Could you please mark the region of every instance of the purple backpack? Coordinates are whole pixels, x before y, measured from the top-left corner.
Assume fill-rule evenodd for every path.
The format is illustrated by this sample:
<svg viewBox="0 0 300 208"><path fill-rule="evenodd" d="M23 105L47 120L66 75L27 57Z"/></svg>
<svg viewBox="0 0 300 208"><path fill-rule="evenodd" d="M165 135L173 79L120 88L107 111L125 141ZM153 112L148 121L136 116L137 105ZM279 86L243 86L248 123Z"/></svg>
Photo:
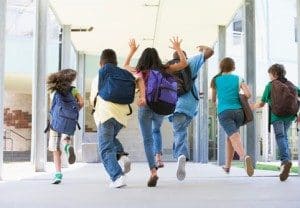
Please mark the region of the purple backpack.
<svg viewBox="0 0 300 208"><path fill-rule="evenodd" d="M153 70L149 70L148 79L146 90L146 97L147 105L156 113L162 115L167 115L171 114L175 111L177 99L178 99L177 94L177 82L175 78L171 75L160 71L161 70L151 69Z"/></svg>

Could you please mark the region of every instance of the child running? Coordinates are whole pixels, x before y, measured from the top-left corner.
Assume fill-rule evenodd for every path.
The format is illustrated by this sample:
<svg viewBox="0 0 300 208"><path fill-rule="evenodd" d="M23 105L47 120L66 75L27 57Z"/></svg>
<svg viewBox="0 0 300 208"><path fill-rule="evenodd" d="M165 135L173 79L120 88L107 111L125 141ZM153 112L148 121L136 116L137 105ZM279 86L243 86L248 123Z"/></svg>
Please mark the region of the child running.
<svg viewBox="0 0 300 208"><path fill-rule="evenodd" d="M286 71L283 65L279 64L275 64L270 67L268 71L269 75L271 81L266 85L261 101L252 106L253 110L264 107L265 103L269 103L271 110L271 123L273 126L276 140L279 151L280 158L281 162L281 169L279 177L281 181L285 181L289 177L289 173L292 165L289 147L288 134L289 129L293 121L296 119L299 106L298 96L300 95L300 89L287 80L286 76Z"/></svg>
<svg viewBox="0 0 300 208"><path fill-rule="evenodd" d="M153 129L160 129L164 116L156 113L146 104L145 91L148 84L148 79L151 69L162 71L170 74L174 72L182 69L187 66L187 62L185 57L180 46L182 41L176 37L171 40L172 46L171 48L177 51L180 57L180 61L176 64L172 65L163 65L158 53L155 48L146 48L139 59L136 67L131 67L130 65L131 59L137 50L138 46L133 38L129 44L130 50L124 65L125 68L130 71L136 71L142 77L144 84L144 92L141 93L139 109L138 110L138 118L141 132L143 137L144 147L148 163L150 170L150 177L147 183L148 187L156 187L158 179L157 172L157 165L155 160L154 143L153 138L157 136L156 131L153 131Z"/></svg>
<svg viewBox="0 0 300 208"><path fill-rule="evenodd" d="M91 86L90 102L94 104L94 109L95 111L93 115L97 128L99 147L99 152L106 171L111 179L110 188L120 188L127 185L125 176L130 170L131 163L125 152L121 143L117 138L118 134L122 128L126 127L131 113L131 108L129 104L133 102L135 91L135 78L126 70L117 67L117 57L115 51L111 49L104 49L100 58L100 69L97 76L94 79ZM118 160L120 159L123 163L123 168L119 165Z"/></svg>
<svg viewBox="0 0 300 208"><path fill-rule="evenodd" d="M64 150L67 156L69 164L75 163L76 158L73 146L71 145L74 133L76 129L79 111L84 105L84 101L82 97L76 88L72 86L73 83L76 78L76 71L71 69L65 69L55 73L51 74L48 78L47 85L48 85L48 89L51 93L50 97L51 101L50 120L47 129L50 130L49 145L48 149L53 152L53 158L56 172L54 176L53 184L60 184L63 176L61 169L62 169L62 165L61 156Z"/></svg>
<svg viewBox="0 0 300 208"><path fill-rule="evenodd" d="M217 108L218 118L221 125L224 129L228 137L227 139L226 164L223 169L226 173L230 172L231 165L233 158L235 150L239 156L241 160L244 160L244 165L246 172L248 176L252 176L254 173L253 162L251 157L246 154L242 144L241 137L239 132L239 128L243 125L244 119L244 114L239 98L239 93L241 89L247 98L251 97L250 91L248 87L240 77L232 73L235 69L235 61L231 58L228 57L223 59L220 63L220 72L213 78L211 82L212 94L212 100L215 104L217 101Z"/></svg>

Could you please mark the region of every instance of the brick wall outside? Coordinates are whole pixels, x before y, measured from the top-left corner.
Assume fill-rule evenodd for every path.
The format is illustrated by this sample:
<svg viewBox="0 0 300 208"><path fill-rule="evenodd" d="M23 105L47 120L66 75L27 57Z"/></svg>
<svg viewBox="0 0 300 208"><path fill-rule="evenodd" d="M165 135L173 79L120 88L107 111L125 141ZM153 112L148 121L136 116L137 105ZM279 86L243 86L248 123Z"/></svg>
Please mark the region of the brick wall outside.
<svg viewBox="0 0 300 208"><path fill-rule="evenodd" d="M6 91L4 97L4 127L6 130L6 136L13 139L13 151L25 151L30 150L30 143L31 133L31 105L32 101L31 100L32 96L28 94L22 94ZM6 147L6 150L12 150L12 144L11 140L5 140L4 147ZM10 131L11 130L17 133L17 134Z"/></svg>

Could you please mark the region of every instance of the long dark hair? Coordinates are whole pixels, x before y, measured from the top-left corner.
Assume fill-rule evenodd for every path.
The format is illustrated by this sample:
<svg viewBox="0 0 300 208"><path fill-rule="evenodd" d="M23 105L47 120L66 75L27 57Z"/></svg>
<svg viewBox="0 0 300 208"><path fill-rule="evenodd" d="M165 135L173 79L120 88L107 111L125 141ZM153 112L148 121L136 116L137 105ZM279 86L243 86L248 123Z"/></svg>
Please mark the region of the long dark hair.
<svg viewBox="0 0 300 208"><path fill-rule="evenodd" d="M143 52L141 56L138 61L136 68L137 70L142 72L148 70L152 68L157 68L161 70L163 70L167 68L168 66L163 64L160 58L156 49L154 48L146 48Z"/></svg>
<svg viewBox="0 0 300 208"><path fill-rule="evenodd" d="M229 57L224 58L222 61L221 61L219 65L220 71L217 75L215 75L211 81L211 88L215 89L216 88L215 79L219 76L223 74L221 73L227 73L229 72L234 71L235 67L235 63L233 59Z"/></svg>
<svg viewBox="0 0 300 208"><path fill-rule="evenodd" d="M284 77L286 76L286 71L283 65L281 64L274 64L268 69L268 73L272 74L275 78L278 78L276 79L280 81L284 83L288 80Z"/></svg>
<svg viewBox="0 0 300 208"><path fill-rule="evenodd" d="M64 69L60 71L55 73L50 74L47 81L47 86L49 91L51 92L56 91L60 93L65 94L70 90L72 82L76 79L76 71L72 69Z"/></svg>

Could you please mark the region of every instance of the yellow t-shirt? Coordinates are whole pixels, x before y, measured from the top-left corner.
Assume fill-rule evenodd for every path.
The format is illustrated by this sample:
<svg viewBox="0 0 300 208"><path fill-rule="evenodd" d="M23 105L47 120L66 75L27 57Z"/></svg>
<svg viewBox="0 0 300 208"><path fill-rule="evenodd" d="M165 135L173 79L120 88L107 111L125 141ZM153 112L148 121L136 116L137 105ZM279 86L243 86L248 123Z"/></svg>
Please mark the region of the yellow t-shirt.
<svg viewBox="0 0 300 208"><path fill-rule="evenodd" d="M103 123L112 118L113 118L123 125L125 128L127 125L128 121L130 118L130 116L126 115L130 113L129 105L125 104L118 104L103 100L100 96L97 96L97 100L94 114L93 114L95 122L97 126L102 123ZM94 103L94 99L96 96L98 92L98 77L99 76L95 77L93 81L92 80L90 99L90 103L92 104Z"/></svg>

